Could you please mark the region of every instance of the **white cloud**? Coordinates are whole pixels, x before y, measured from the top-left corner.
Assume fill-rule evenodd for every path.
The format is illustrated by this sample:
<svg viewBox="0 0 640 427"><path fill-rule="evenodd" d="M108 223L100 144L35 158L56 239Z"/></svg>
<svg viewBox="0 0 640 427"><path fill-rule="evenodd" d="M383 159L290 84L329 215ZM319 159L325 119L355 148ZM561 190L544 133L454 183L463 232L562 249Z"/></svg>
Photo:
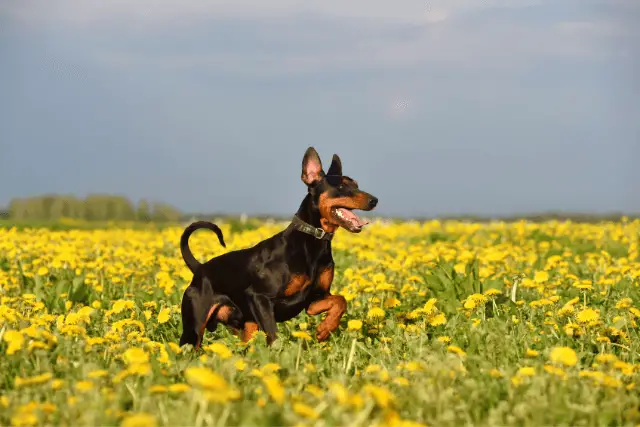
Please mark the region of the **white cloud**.
<svg viewBox="0 0 640 427"><path fill-rule="evenodd" d="M203 0L107 0L20 0L13 2L4 2L0 7L0 12L25 22L56 22L73 25L86 26L102 23L114 23L134 25L187 25L191 22L199 20L270 18L281 18L306 13L316 13L334 17L367 19L377 22L416 24L440 22L458 11L473 10L496 7L503 8L522 7L537 4L539 0L404 0L400 2L391 2L387 0L308 0L303 2L295 0L211 0L207 1Z"/></svg>
<svg viewBox="0 0 640 427"><path fill-rule="evenodd" d="M150 39L157 40L157 33L166 37L177 26L188 35L189 27L202 23L214 26L216 21L237 20L243 24L238 31L250 42L251 38L270 40L269 49L206 48L184 52L162 49L162 41L153 44L153 49L132 48L126 39L87 52L95 62L114 68L149 67L168 70L193 69L201 68L247 76L261 76L329 70L370 68L385 69L418 67L439 62L458 67L507 70L522 67L544 56L591 56L605 52L602 43L592 43L622 31L603 20L593 22L583 21L552 23L543 23L526 20L526 12L517 20L499 19L491 22L469 17L476 11L489 8L521 8L540 4L541 0L405 0L398 2L383 0L308 0L303 2L294 0L234 0L184 0L180 1L160 0L21 0L17 2L0 2L0 13L33 25L60 25L74 29L90 38L92 28L99 26L108 34L117 34L119 27L156 31ZM402 38L388 36L386 25L406 26L411 34ZM277 44L283 40L295 44L299 49L279 49ZM293 28L273 26L273 22L297 22ZM324 18L304 26L308 17L314 15ZM345 35L335 22L350 28L350 34ZM546 0L548 7L554 6Z"/></svg>

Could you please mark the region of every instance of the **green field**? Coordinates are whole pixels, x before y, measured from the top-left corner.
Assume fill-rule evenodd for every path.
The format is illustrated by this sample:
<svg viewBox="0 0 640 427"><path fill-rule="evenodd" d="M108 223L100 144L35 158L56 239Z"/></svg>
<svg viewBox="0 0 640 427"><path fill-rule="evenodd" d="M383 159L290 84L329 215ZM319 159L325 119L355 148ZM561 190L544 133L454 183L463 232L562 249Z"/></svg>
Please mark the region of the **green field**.
<svg viewBox="0 0 640 427"><path fill-rule="evenodd" d="M192 276L180 257L178 243L182 228L175 226L104 224L100 227L79 224L0 227L0 425L251 426L294 425L324 426L595 425L640 425L639 370L640 220L587 223L560 222L466 223L454 221L374 223L358 236L340 230L333 242L336 273L331 292L345 296L349 305L340 327L325 344L316 342L315 329L323 317L303 315L279 325L278 340L269 348L261 335L246 345L224 327L207 334L202 351L176 346L181 332L180 299ZM192 236L191 248L201 260L253 244L279 231L284 224L246 226L223 224L227 249L223 248L205 231Z"/></svg>

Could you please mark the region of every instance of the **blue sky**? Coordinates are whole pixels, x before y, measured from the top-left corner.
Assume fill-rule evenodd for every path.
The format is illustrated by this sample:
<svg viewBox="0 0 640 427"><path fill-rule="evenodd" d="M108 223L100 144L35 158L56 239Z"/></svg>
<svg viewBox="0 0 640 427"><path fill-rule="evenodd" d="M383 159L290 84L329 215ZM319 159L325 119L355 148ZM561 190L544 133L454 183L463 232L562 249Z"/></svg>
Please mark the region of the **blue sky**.
<svg viewBox="0 0 640 427"><path fill-rule="evenodd" d="M454 0L389 2L380 0L270 1L66 0L19 0L0 3L0 206L15 197L54 192L83 196L90 192L105 192L169 202L186 211L214 211L287 214L295 211L306 190L300 179L300 162L306 146L315 145L327 167L333 152L341 155L345 171L379 199L380 215L511 214L556 210L594 212L640 212L640 35L640 3L636 0Z"/></svg>

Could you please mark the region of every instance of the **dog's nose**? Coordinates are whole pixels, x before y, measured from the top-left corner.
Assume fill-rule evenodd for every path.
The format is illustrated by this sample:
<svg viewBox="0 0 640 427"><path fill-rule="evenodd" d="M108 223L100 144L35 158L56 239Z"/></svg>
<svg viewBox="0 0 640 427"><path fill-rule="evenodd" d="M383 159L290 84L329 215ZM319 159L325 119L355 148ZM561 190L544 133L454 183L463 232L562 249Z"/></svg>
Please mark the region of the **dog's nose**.
<svg viewBox="0 0 640 427"><path fill-rule="evenodd" d="M375 197L371 197L369 200L369 208L372 209L376 207L378 202L378 199Z"/></svg>

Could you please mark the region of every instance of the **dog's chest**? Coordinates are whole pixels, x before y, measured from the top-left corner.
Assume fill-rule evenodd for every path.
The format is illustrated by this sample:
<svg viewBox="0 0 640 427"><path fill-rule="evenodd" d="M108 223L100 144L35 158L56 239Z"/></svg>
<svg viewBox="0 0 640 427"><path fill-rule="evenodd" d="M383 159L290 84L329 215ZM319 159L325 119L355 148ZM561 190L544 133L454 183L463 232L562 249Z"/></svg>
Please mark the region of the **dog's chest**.
<svg viewBox="0 0 640 427"><path fill-rule="evenodd" d="M303 292L307 293L314 288L319 291L326 292L329 290L333 279L334 271L333 266L328 266L316 271L314 275L304 274L292 274L284 288L283 295L286 297L290 297Z"/></svg>

